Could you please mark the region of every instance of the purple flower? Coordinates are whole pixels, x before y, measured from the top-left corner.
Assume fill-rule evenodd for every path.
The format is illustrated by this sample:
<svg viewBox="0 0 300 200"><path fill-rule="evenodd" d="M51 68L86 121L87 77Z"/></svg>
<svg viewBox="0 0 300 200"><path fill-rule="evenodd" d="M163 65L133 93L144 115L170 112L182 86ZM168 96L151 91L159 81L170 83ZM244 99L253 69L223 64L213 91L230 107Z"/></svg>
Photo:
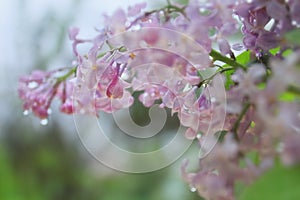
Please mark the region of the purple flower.
<svg viewBox="0 0 300 200"><path fill-rule="evenodd" d="M142 2L144 3L140 3L133 6L129 6L128 9L128 14L127 12L128 17L132 17L136 16L141 13L141 10L145 8L146 8L147 4L146 2Z"/></svg>
<svg viewBox="0 0 300 200"><path fill-rule="evenodd" d="M298 13L294 10L299 7L299 1L290 1L286 2L274 0L262 1L258 0L254 0L249 3L248 1L240 1L235 8L235 12L240 18L243 24L244 42L245 46L249 49L254 51L257 53L264 52L268 52L269 50L279 46L285 49L287 44L281 43L282 39L286 33L294 28L298 20ZM290 16L292 16L292 20Z"/></svg>

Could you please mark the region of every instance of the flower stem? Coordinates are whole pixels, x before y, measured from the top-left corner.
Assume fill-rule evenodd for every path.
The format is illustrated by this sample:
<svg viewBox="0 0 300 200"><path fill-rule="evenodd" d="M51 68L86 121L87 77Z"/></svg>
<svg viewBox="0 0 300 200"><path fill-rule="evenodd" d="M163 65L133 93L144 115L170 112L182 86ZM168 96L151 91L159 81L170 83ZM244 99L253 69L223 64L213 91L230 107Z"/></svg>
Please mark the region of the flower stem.
<svg viewBox="0 0 300 200"><path fill-rule="evenodd" d="M74 68L71 68L69 72L66 74L58 78L57 79L57 83L60 83L64 81L69 77L75 73L76 73L77 67L72 67Z"/></svg>
<svg viewBox="0 0 300 200"><path fill-rule="evenodd" d="M292 85L288 86L288 89L287 90L292 93L296 95L300 95L300 88Z"/></svg>
<svg viewBox="0 0 300 200"><path fill-rule="evenodd" d="M240 68L244 70L245 72L247 68L247 67L237 62L236 61L225 56L213 49L212 49L210 53L210 56L215 60L221 61L235 68Z"/></svg>
<svg viewBox="0 0 300 200"><path fill-rule="evenodd" d="M210 82L216 75L221 74L227 71L234 70L234 68L230 67L226 68L222 68L221 70L217 70L216 73L215 73L211 76L201 81L197 86L199 88L204 84L206 84Z"/></svg>
<svg viewBox="0 0 300 200"><path fill-rule="evenodd" d="M238 118L234 124L231 130L233 132L235 140L238 141L239 141L238 133L237 132L241 121L246 113L250 107L251 104L248 101L244 106Z"/></svg>

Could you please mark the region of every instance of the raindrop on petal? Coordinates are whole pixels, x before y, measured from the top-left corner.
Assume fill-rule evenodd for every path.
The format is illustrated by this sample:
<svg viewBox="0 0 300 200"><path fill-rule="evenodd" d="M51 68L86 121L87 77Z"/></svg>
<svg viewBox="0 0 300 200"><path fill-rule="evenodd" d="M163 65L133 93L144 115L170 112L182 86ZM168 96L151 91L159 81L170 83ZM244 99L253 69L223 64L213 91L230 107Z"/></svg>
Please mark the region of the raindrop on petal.
<svg viewBox="0 0 300 200"><path fill-rule="evenodd" d="M24 110L23 113L23 115L27 116L29 114L29 110Z"/></svg>
<svg viewBox="0 0 300 200"><path fill-rule="evenodd" d="M40 124L45 126L46 125L48 124L48 119L42 119L40 122Z"/></svg>
<svg viewBox="0 0 300 200"><path fill-rule="evenodd" d="M297 21L293 20L292 23L293 26L297 26L298 25Z"/></svg>
<svg viewBox="0 0 300 200"><path fill-rule="evenodd" d="M201 134L197 134L196 138L199 139L203 136Z"/></svg>
<svg viewBox="0 0 300 200"><path fill-rule="evenodd" d="M196 192L198 190L194 187L191 187L190 190L192 192Z"/></svg>
<svg viewBox="0 0 300 200"><path fill-rule="evenodd" d="M211 99L210 99L212 103L215 103L216 102L216 98L215 97L211 97Z"/></svg>
<svg viewBox="0 0 300 200"><path fill-rule="evenodd" d="M28 83L28 87L29 89L33 89L37 87L38 87L39 84L37 82L33 81Z"/></svg>
<svg viewBox="0 0 300 200"><path fill-rule="evenodd" d="M134 31L139 31L141 29L141 25L137 24L139 25L135 25L131 27L131 30Z"/></svg>

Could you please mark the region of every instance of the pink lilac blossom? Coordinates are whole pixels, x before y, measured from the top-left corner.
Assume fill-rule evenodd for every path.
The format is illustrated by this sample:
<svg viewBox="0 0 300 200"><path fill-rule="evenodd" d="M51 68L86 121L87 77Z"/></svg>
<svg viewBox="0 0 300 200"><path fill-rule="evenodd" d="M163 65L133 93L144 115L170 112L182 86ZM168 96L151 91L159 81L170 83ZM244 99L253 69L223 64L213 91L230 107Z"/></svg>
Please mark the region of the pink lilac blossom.
<svg viewBox="0 0 300 200"><path fill-rule="evenodd" d="M235 199L234 187L237 181L249 184L266 170L273 166L274 161L278 156L284 165L292 165L300 162L299 136L300 132L300 107L298 101L284 101L279 98L287 92L297 93L293 97L298 99L300 80L300 53L284 41L285 33L299 27L299 2L295 0L286 1L272 0L265 1L259 0L245 1L221 0L205 1L192 0L186 5L168 2L168 6L153 11L143 12L147 4L138 4L125 10L119 9L110 16L104 15L104 27L98 28L98 35L90 39L79 38L79 28L71 28L69 34L77 64L75 68L46 72L37 70L28 76L22 76L19 81L18 93L23 102L23 110L30 111L41 119L46 119L49 114L50 105L55 97L61 100L60 111L67 114L75 113L97 115L101 110L109 113L132 106L134 99L131 93L140 92L138 99L145 107L150 107L159 101L161 108L169 108L173 114L177 114L181 124L187 128L185 135L188 140L197 140L200 147L199 171L192 173L187 172L187 161L182 166L182 178L204 198L214 200ZM257 58L251 57L245 66L236 62L231 48L243 50L241 45L231 45L228 38L239 31L239 23L234 15L239 17L242 23L243 45L250 51L250 55L256 54ZM272 56L268 51L275 47L294 50L293 55L278 57ZM226 78L233 82L226 92L224 88L225 78L221 74L229 71L233 73ZM90 50L84 54L79 52L81 43L91 45ZM213 69L213 76L204 79L201 74L208 69ZM212 53L214 45L220 49L220 55L214 57ZM258 163L246 155L254 152L259 159ZM270 62L261 62L262 55L267 55ZM215 61L225 62L227 65L220 66Z"/></svg>
<svg viewBox="0 0 300 200"><path fill-rule="evenodd" d="M57 71L47 72L37 70L32 72L32 74L28 76L22 76L19 80L19 85L18 89L19 97L24 101L23 105L23 109L27 111L32 111L34 115L42 119L47 118L49 114L49 110L53 99L57 96L57 90L61 87L61 83L57 80L55 76L61 72Z"/></svg>

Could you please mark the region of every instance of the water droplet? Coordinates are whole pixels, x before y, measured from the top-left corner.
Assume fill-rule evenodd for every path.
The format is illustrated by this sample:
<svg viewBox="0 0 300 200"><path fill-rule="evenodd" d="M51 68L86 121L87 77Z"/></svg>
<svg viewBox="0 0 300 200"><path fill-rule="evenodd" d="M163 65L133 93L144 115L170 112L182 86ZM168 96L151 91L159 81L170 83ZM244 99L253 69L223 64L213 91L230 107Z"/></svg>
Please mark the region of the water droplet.
<svg viewBox="0 0 300 200"><path fill-rule="evenodd" d="M297 21L293 20L292 23L293 26L297 26L298 25Z"/></svg>
<svg viewBox="0 0 300 200"><path fill-rule="evenodd" d="M48 115L52 114L52 110L49 108L47 111L47 113Z"/></svg>
<svg viewBox="0 0 300 200"><path fill-rule="evenodd" d="M137 25L132 26L130 30L135 31L137 31L141 29L141 25L139 24Z"/></svg>
<svg viewBox="0 0 300 200"><path fill-rule="evenodd" d="M192 192L196 192L198 190L194 187L191 187L190 190Z"/></svg>
<svg viewBox="0 0 300 200"><path fill-rule="evenodd" d="M121 79L125 80L129 80L132 76L132 72L128 70L126 70L122 73L121 78Z"/></svg>
<svg viewBox="0 0 300 200"><path fill-rule="evenodd" d="M30 82L28 83L28 87L29 89L33 89L39 86L39 84L35 81Z"/></svg>
<svg viewBox="0 0 300 200"><path fill-rule="evenodd" d="M181 86L183 84L181 80L179 81L177 81L177 85Z"/></svg>
<svg viewBox="0 0 300 200"><path fill-rule="evenodd" d="M77 66L78 64L79 63L75 60L73 60L71 64L73 65L71 66Z"/></svg>
<svg viewBox="0 0 300 200"><path fill-rule="evenodd" d="M190 113L190 109L184 104L183 105L183 109L186 113Z"/></svg>
<svg viewBox="0 0 300 200"><path fill-rule="evenodd" d="M199 139L203 136L201 134L197 134L196 138L197 136L197 139Z"/></svg>
<svg viewBox="0 0 300 200"><path fill-rule="evenodd" d="M29 114L29 110L24 110L23 113L23 115L27 116Z"/></svg>
<svg viewBox="0 0 300 200"><path fill-rule="evenodd" d="M216 98L215 97L211 97L211 99L210 99L212 103L215 103L216 102Z"/></svg>
<svg viewBox="0 0 300 200"><path fill-rule="evenodd" d="M189 91L192 87L189 83L187 84L186 84L183 90L183 92L185 92Z"/></svg>
<svg viewBox="0 0 300 200"><path fill-rule="evenodd" d="M131 22L127 21L125 24L126 27L129 27L131 24Z"/></svg>
<svg viewBox="0 0 300 200"><path fill-rule="evenodd" d="M42 119L40 122L40 124L45 126L46 125L48 124L48 119Z"/></svg>
<svg viewBox="0 0 300 200"><path fill-rule="evenodd" d="M200 15L205 16L209 16L211 14L211 10L210 10L206 8L203 8L203 7L199 9Z"/></svg>

